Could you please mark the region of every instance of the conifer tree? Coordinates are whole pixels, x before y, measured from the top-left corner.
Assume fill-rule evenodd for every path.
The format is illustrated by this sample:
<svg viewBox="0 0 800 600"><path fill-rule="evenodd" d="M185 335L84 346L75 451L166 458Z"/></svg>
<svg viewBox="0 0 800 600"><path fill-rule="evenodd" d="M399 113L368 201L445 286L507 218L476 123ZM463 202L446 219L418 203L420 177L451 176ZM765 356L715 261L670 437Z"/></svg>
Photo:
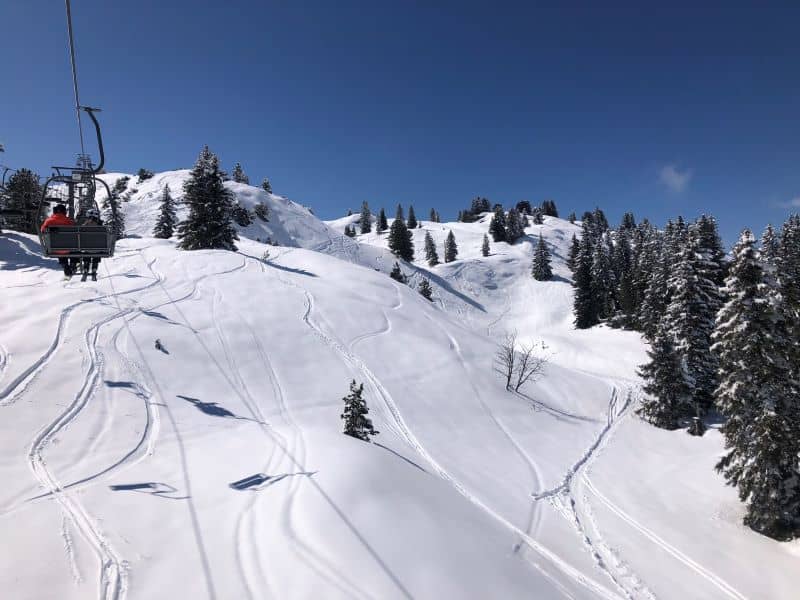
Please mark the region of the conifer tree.
<svg viewBox="0 0 800 600"><path fill-rule="evenodd" d="M430 232L426 232L425 239L425 254L426 260L429 266L433 267L439 264L439 259L435 244Z"/></svg>
<svg viewBox="0 0 800 600"><path fill-rule="evenodd" d="M400 258L407 261L413 261L414 257L414 246L411 232L407 228L402 218L396 218L393 222L391 226L388 238L388 245L391 252Z"/></svg>
<svg viewBox="0 0 800 600"><path fill-rule="evenodd" d="M792 372L796 340L791 339L781 294L767 283L751 231L745 230L735 247L733 263L725 284L729 299L721 310L714 333L714 352L719 357L720 381L716 391L717 405L727 419L722 428L727 452L716 466L731 484L738 488L740 499L748 504L744 522L754 530L777 539L787 539L800 533L800 487L798 483L798 457L800 453L800 386Z"/></svg>
<svg viewBox="0 0 800 600"><path fill-rule="evenodd" d="M505 214L501 206L495 208L494 213L489 226L489 232L491 235L494 242L506 241L506 221Z"/></svg>
<svg viewBox="0 0 800 600"><path fill-rule="evenodd" d="M538 207L533 209L532 217L531 215L533 224L539 225L543 225L543 215L542 210Z"/></svg>
<svg viewBox="0 0 800 600"><path fill-rule="evenodd" d="M405 222L404 215L402 206L403 205L399 204L397 206L395 219L398 220L403 221L405 225Z"/></svg>
<svg viewBox="0 0 800 600"><path fill-rule="evenodd" d="M626 212L623 216L620 226L620 230L627 231L633 231L636 227L636 223L635 218L632 212Z"/></svg>
<svg viewBox="0 0 800 600"><path fill-rule="evenodd" d="M632 327L636 319L636 301L634 279L634 264L633 251L630 240L630 230L620 229L617 233L617 241L613 248L612 267L616 284L615 297L616 314L613 321L613 325L623 327Z"/></svg>
<svg viewBox="0 0 800 600"><path fill-rule="evenodd" d="M376 231L379 235L388 229L388 224L384 209L381 208L377 221Z"/></svg>
<svg viewBox="0 0 800 600"><path fill-rule="evenodd" d="M456 259L458 254L458 250L454 234L451 229L446 238L444 246L444 262L447 263L452 262Z"/></svg>
<svg viewBox="0 0 800 600"><path fill-rule="evenodd" d="M349 224L345 226L344 233L347 237L354 238L356 235L355 225Z"/></svg>
<svg viewBox="0 0 800 600"><path fill-rule="evenodd" d="M424 278L420 281L418 288L418 292L429 301L433 302L432 293L432 288L428 279Z"/></svg>
<svg viewBox="0 0 800 600"><path fill-rule="evenodd" d="M214 249L236 250L235 241L239 239L232 223L233 201L232 196L224 187L217 157L206 146L201 152L188 180L184 183L184 202L189 208L189 216L178 225L179 247L185 250Z"/></svg>
<svg viewBox="0 0 800 600"><path fill-rule="evenodd" d="M153 171L144 168L140 168L137 173L137 183L141 184L145 181L152 178L154 175Z"/></svg>
<svg viewBox="0 0 800 600"><path fill-rule="evenodd" d="M241 164L237 162L233 170L232 175L232 180L237 183L249 184L249 178L244 172Z"/></svg>
<svg viewBox="0 0 800 600"><path fill-rule="evenodd" d="M586 329L598 323L598 312L593 293L592 276L592 271L594 248L592 243L591 226L589 222L584 221L582 229L583 233L580 241L580 245L576 260L576 266L574 271L573 284L575 289L574 302L575 326L579 329Z"/></svg>
<svg viewBox="0 0 800 600"><path fill-rule="evenodd" d="M603 320L612 316L614 311L614 286L613 273L608 248L608 240L607 236L602 236L594 246L591 271L591 287L598 319Z"/></svg>
<svg viewBox="0 0 800 600"><path fill-rule="evenodd" d="M524 224L522 220L522 216L516 208L511 208L508 212L506 223L506 241L511 244L515 243L519 239L524 235Z"/></svg>
<svg viewBox="0 0 800 600"><path fill-rule="evenodd" d="M360 232L362 234L370 233L372 229L372 215L367 202L363 201L359 220Z"/></svg>
<svg viewBox="0 0 800 600"><path fill-rule="evenodd" d="M238 202L234 201L232 209L232 218L235 223L242 227L246 227L252 224L254 220L254 215Z"/></svg>
<svg viewBox="0 0 800 600"><path fill-rule="evenodd" d="M431 208L430 213L430 221L435 223L436 221L437 223L437 215L435 209Z"/></svg>
<svg viewBox="0 0 800 600"><path fill-rule="evenodd" d="M682 376L681 362L676 352L666 327L658 327L651 349L647 351L650 361L639 368L639 375L647 382L643 389L649 396L642 400L638 413L649 422L658 427L671 430L679 427L679 418L685 415L684 407L689 403L689 392Z"/></svg>
<svg viewBox="0 0 800 600"><path fill-rule="evenodd" d="M171 195L169 185L166 185L162 193L159 218L153 232L154 237L162 239L167 239L171 238L177 225L177 218L174 200Z"/></svg>
<svg viewBox="0 0 800 600"><path fill-rule="evenodd" d="M262 182L261 186L264 191L270 194L272 194L272 187L269 179L265 177L263 181Z"/></svg>
<svg viewBox="0 0 800 600"><path fill-rule="evenodd" d="M350 385L350 393L343 398L345 406L344 411L341 415L341 418L344 422L344 434L356 438L360 440L369 442L370 438L380 433L374 429L371 419L367 416L369 412L366 402L363 398L363 383L357 385L354 379Z"/></svg>
<svg viewBox="0 0 800 600"><path fill-rule="evenodd" d="M568 216L568 220L571 224L575 224L576 219L577 220L576 214L573 210Z"/></svg>
<svg viewBox="0 0 800 600"><path fill-rule="evenodd" d="M259 202L255 204L253 211L255 215L259 219L264 222L269 222L269 207L263 202Z"/></svg>
<svg viewBox="0 0 800 600"><path fill-rule="evenodd" d="M37 222L44 216L38 213L39 201L42 195L42 191L38 175L29 169L21 168L11 175L6 182L4 202L0 209L19 211L23 214L20 220L7 219L6 226L10 229L28 233L38 233Z"/></svg>
<svg viewBox="0 0 800 600"><path fill-rule="evenodd" d="M116 239L120 239L124 237L125 233L125 220L120 201L120 190L124 190L129 179L128 176L117 180L111 190L111 194L105 197L102 204L102 216L104 222Z"/></svg>
<svg viewBox="0 0 800 600"><path fill-rule="evenodd" d="M413 205L409 206L408 214L407 227L410 229L415 229L419 225L414 212Z"/></svg>
<svg viewBox="0 0 800 600"><path fill-rule="evenodd" d="M532 275L535 280L540 281L546 281L552 279L553 273L552 273L550 253L544 240L540 232L538 243L537 242L532 263Z"/></svg>
<svg viewBox="0 0 800 600"><path fill-rule="evenodd" d="M568 252L567 265L574 274L577 262L577 258L580 247L580 243L576 235L573 234L571 242L569 251Z"/></svg>
<svg viewBox="0 0 800 600"><path fill-rule="evenodd" d="M556 217L556 219L559 215L555 202L552 200L546 200L542 203L541 210L542 214L546 216Z"/></svg>
<svg viewBox="0 0 800 600"><path fill-rule="evenodd" d="M403 272L398 262L395 262L392 270L390 273L390 277L395 280L401 283L406 284L408 280L407 276Z"/></svg>
<svg viewBox="0 0 800 600"><path fill-rule="evenodd" d="M489 256L490 252L490 246L488 236L487 234L484 234L481 248L481 252L482 256L487 257Z"/></svg>
<svg viewBox="0 0 800 600"><path fill-rule="evenodd" d="M761 237L760 252L762 259L764 263L770 265L772 269L776 264L779 252L780 244L779 238L772 225L768 224Z"/></svg>

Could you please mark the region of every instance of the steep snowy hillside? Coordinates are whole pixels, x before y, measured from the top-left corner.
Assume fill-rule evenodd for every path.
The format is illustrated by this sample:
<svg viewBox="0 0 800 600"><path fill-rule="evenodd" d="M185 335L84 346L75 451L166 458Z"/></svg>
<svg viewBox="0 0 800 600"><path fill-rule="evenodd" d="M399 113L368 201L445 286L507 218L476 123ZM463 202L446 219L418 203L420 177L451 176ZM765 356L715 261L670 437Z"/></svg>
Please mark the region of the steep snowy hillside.
<svg viewBox="0 0 800 600"><path fill-rule="evenodd" d="M238 252L176 250L174 242L147 238L164 183L180 196L180 170L142 182L125 207L129 230L143 237L120 240L116 257L103 262L97 284L64 283L53 262L39 257L35 237L12 233L0 235L0 423L0 471L4 483L0 497L0 589L14 598L656 598L793 598L800 545L776 543L741 527L741 505L711 468L722 447L716 430L699 439L647 427L632 413L641 394L634 371L645 349L637 334L602 328L576 333L571 326L571 290L562 258L575 227L551 218L516 245L493 244L491 257L478 255L486 224L425 224L415 233L418 261L403 268L435 283L435 303L384 275L394 261L377 234L344 238L342 221L322 224L303 208L250 187L229 184L241 202L268 202L275 219L253 231L243 231ZM542 379L519 394L508 392L493 370L496 337L514 329L526 340L544 340L551 358ZM378 435L370 445L341 435L342 399L352 379L362 383ZM421 257L426 228L440 245L451 228L461 249L458 261L428 269ZM529 276L532 240L541 232L554 251L556 280L536 283ZM282 243L276 248L249 239L266 235Z"/></svg>

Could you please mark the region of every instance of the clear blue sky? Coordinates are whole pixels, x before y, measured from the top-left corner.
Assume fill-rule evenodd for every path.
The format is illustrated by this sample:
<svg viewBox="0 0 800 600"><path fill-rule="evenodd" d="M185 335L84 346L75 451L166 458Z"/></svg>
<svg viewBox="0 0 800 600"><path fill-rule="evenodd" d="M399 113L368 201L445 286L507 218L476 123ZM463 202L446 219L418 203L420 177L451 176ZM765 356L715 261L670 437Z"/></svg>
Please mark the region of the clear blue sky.
<svg viewBox="0 0 800 600"><path fill-rule="evenodd" d="M800 202L800 3L796 2L587 3L363 1L118 1L72 0L83 103L102 107L109 170L166 169L191 166L202 144L208 144L228 169L239 160L253 181L269 175L275 191L310 206L323 218L338 216L367 199L374 209L412 203L421 216L433 206L450 219L477 194L505 204L553 197L563 214L601 206L615 223L625 209L660 223L679 212L690 218L706 210L716 215L728 243L745 224L760 230L769 221L780 223ZM0 48L4 68L0 88L0 139L7 147L0 161L46 173L49 165L70 162L79 147L73 113L63 5L59 0L3 3Z"/></svg>

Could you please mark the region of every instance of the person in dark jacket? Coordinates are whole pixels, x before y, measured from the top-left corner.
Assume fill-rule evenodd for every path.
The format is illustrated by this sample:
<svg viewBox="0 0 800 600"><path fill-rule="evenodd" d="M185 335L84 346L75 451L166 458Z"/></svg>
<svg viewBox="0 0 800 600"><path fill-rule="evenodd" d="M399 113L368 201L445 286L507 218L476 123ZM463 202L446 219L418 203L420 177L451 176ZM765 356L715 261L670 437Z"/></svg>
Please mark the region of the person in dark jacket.
<svg viewBox="0 0 800 600"><path fill-rule="evenodd" d="M45 220L40 229L43 234L48 228L53 227L75 226L74 220L67 216L67 210L65 204L57 204L53 209L53 214ZM75 271L78 261L77 259L64 257L59 257L58 260L62 267L66 278L71 278ZM55 254L62 253L67 253L67 251L54 251Z"/></svg>
<svg viewBox="0 0 800 600"><path fill-rule="evenodd" d="M91 269L91 275L92 281L97 281L97 270L101 259L100 257L82 258L82 276L81 281L85 282ZM98 210L94 208L90 208L86 212L84 217L79 226L102 226L102 222Z"/></svg>

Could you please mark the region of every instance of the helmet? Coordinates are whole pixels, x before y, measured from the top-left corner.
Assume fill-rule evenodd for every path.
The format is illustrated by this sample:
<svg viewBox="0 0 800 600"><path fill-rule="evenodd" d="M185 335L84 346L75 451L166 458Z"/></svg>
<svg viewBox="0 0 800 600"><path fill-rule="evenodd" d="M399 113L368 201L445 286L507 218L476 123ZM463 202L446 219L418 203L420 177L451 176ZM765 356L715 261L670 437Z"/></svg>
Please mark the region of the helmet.
<svg viewBox="0 0 800 600"><path fill-rule="evenodd" d="M53 209L53 213L56 214L66 214L67 210L65 205L63 204L57 204Z"/></svg>
<svg viewBox="0 0 800 600"><path fill-rule="evenodd" d="M86 218L90 219L99 220L100 217L99 212L96 208L91 208L87 210L85 214Z"/></svg>

